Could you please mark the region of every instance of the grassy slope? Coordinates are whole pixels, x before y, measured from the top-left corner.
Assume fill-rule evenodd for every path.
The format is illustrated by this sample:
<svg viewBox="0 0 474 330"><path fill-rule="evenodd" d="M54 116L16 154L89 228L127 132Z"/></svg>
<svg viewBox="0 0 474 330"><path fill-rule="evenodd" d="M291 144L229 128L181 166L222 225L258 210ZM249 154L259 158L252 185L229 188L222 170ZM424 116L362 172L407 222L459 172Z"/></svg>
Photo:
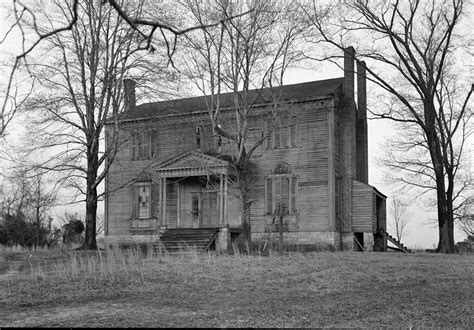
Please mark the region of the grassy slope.
<svg viewBox="0 0 474 330"><path fill-rule="evenodd" d="M473 327L474 275L474 255L457 255L374 253L320 253L294 254L285 256L255 257L236 256L220 257L211 256L151 257L138 262L138 256L129 256L134 260L120 257L97 260L89 258L67 260L65 265L57 264L34 270L33 274L13 277L0 277L0 326L129 327L378 327L400 327L419 326L428 327Z"/></svg>

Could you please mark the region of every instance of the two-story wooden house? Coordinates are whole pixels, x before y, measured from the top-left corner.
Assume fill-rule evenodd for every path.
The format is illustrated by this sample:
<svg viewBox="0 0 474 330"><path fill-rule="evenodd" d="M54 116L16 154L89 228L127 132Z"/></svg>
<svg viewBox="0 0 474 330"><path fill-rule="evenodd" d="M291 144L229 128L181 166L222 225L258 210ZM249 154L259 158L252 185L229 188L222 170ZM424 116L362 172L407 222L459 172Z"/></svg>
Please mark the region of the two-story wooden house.
<svg viewBox="0 0 474 330"><path fill-rule="evenodd" d="M285 111L276 128L270 132L268 139L255 151L250 168L250 219L252 240L264 239L268 232L280 231L279 220L275 223L275 211L281 210L283 221L282 231L285 241L298 244L326 244L338 249L350 250L371 249L377 234L386 231L385 196L368 183L368 170L365 67L363 63L355 65L353 47L348 47L344 59L344 77L283 86L278 89L278 106ZM128 79L125 83L127 111L120 119L121 134L128 141L116 156L106 179L105 218L105 235L108 243L133 242L158 242L176 227L189 233L200 228L213 228L225 244L230 232L238 233L242 225L236 169L231 160L232 148L219 136L214 134L210 122L206 96L135 105L135 83ZM266 97L267 90L259 90L248 94L259 99L254 103L250 131L257 133L249 136L249 143L261 136L261 131L267 129L267 114L274 98ZM233 127L232 93L220 95L225 127Z"/></svg>

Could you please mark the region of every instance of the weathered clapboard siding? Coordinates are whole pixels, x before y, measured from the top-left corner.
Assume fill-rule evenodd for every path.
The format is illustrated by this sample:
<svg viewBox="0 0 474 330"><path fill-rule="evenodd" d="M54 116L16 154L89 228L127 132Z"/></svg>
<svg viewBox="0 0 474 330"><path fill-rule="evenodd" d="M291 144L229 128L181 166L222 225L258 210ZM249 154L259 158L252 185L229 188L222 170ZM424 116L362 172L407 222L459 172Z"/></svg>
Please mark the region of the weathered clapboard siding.
<svg viewBox="0 0 474 330"><path fill-rule="evenodd" d="M166 215L165 224L169 226L169 228L177 228L177 219L178 213L177 204L177 183L171 180L167 180L166 205Z"/></svg>
<svg viewBox="0 0 474 330"><path fill-rule="evenodd" d="M386 196L383 195L378 191L374 188L375 192L374 197L374 203L375 207L374 212L374 226L373 228L374 232L378 230L387 231L386 216Z"/></svg>
<svg viewBox="0 0 474 330"><path fill-rule="evenodd" d="M375 198L372 187L364 183L360 182L354 179L352 183L353 187L353 224L352 224L354 232L374 232L376 217L376 212L374 212L375 206Z"/></svg>
<svg viewBox="0 0 474 330"><path fill-rule="evenodd" d="M289 224L288 231L330 231L328 203L328 129L327 114L331 109L330 104L326 101L321 108L321 102L316 103L308 103L293 106L289 111L298 118L298 131L297 146L292 148L270 149L260 148L255 158L255 163L252 169L252 182L255 182L251 194L252 203L251 214L252 232L264 232L266 222L270 222L273 217L265 214L264 187L265 179L279 162L285 162L290 166L292 173L298 177L298 184L297 215L286 215L284 221ZM261 119L252 122L257 127L264 124Z"/></svg>
<svg viewBox="0 0 474 330"><path fill-rule="evenodd" d="M229 225L235 227L241 226L241 215L242 205L240 200L235 196L240 196L240 193L238 189L229 185L228 197L227 214L227 220Z"/></svg>

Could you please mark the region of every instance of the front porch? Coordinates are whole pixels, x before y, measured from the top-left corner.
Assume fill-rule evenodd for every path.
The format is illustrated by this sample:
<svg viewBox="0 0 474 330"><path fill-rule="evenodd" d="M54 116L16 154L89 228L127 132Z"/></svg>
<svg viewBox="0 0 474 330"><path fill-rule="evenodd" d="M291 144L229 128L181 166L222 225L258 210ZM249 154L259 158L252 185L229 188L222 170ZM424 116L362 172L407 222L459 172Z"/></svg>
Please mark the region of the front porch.
<svg viewBox="0 0 474 330"><path fill-rule="evenodd" d="M206 228L219 227L228 225L229 185L235 175L235 168L225 160L196 151L192 151L179 155L159 164L155 168L159 182L159 206L158 210L160 225L164 225L170 228Z"/></svg>
<svg viewBox="0 0 474 330"><path fill-rule="evenodd" d="M175 229L192 229L233 227L235 232L241 226L240 217L236 217L235 203L232 204L231 191L235 177L235 170L231 163L223 159L202 153L198 151L192 151L178 155L158 164L153 167L154 173L150 175L153 182L150 192L151 205L147 205L148 198L146 190L143 197L137 192L138 210L137 217L130 220L130 230L132 235L162 235L166 230ZM140 207L144 200L143 207L150 207L151 212L141 212ZM150 216L140 217L140 214L150 214ZM232 221L229 221L229 213L232 213Z"/></svg>

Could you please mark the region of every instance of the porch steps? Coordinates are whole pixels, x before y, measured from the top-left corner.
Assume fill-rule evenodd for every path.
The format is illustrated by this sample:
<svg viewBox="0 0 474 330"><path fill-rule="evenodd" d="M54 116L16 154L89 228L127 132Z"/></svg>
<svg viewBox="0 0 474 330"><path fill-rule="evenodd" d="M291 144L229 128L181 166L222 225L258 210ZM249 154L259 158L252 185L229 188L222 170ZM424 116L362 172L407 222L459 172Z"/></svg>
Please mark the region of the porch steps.
<svg viewBox="0 0 474 330"><path fill-rule="evenodd" d="M212 246L216 239L218 228L200 228L190 229L174 228L172 229L167 229L160 237L160 241L156 243L154 247L157 249L163 249L169 252L182 252L187 250L208 251Z"/></svg>
<svg viewBox="0 0 474 330"><path fill-rule="evenodd" d="M395 238L390 235L391 234L386 233L387 240L388 240L396 246L396 247L387 246L387 248L395 250L400 252L407 253L411 253L411 250L406 247L399 241Z"/></svg>

